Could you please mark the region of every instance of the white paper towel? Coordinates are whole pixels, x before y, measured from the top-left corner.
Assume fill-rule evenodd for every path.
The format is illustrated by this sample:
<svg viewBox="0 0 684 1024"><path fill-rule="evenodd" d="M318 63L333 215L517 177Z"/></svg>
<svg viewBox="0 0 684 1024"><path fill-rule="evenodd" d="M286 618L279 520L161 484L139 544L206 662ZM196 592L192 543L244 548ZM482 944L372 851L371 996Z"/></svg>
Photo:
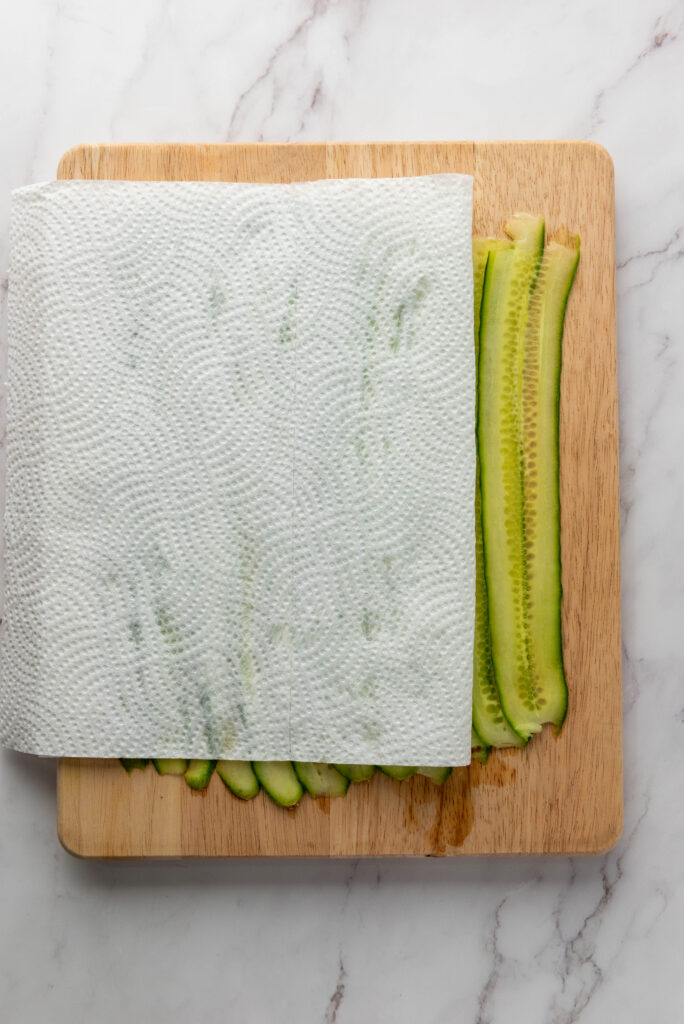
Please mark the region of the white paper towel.
<svg viewBox="0 0 684 1024"><path fill-rule="evenodd" d="M470 177L446 175L388 180L335 180L289 185L97 182L52 183L19 190L14 196L10 264L6 600L2 639L0 725L3 744L35 753L72 756L180 756L374 763L456 765L469 762L474 598L474 387Z"/></svg>

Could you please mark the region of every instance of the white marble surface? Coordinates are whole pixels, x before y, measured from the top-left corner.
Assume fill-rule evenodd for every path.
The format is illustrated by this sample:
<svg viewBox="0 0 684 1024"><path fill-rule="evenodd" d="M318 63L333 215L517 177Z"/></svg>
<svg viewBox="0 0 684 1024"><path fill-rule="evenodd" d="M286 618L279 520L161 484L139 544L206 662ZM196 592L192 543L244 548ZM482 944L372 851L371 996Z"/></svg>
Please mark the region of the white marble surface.
<svg viewBox="0 0 684 1024"><path fill-rule="evenodd" d="M598 4L593 0L481 0L480 4L441 0L338 0L171 2L160 0L4 0L0 36L0 266L5 267L9 188L53 176L60 153L79 141L549 137L592 138L605 145L616 160L622 474L626 828L617 850L602 858L582 860L90 864L70 859L55 837L54 764L5 753L0 757L0 1012L6 1024L142 1021L328 1024L594 1024L680 1021L684 1004L684 809L683 577L684 493L682 488L684 273L684 4L642 0Z"/></svg>

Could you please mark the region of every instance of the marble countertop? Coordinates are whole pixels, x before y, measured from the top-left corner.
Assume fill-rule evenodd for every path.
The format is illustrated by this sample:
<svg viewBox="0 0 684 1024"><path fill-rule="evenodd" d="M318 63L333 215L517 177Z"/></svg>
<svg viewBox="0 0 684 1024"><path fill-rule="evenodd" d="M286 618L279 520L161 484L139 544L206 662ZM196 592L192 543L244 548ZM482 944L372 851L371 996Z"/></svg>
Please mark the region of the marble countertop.
<svg viewBox="0 0 684 1024"><path fill-rule="evenodd" d="M58 158L67 147L82 141L195 141L456 138L589 138L606 146L615 160L617 200L625 743L625 832L618 847L603 858L448 861L89 863L67 857L55 838L55 764L2 751L0 762L0 1005L6 1024L98 1022L364 1024L598 1024L680 1020L684 997L681 957L684 913L684 692L684 594L680 558L684 545L684 494L679 453L684 423L684 362L677 339L684 323L684 131L684 4L639 0L599 5L592 0L482 0L481 4L399 0L215 0L194 4L165 0L15 0L4 5L0 43L0 266L6 267L9 189L54 176Z"/></svg>

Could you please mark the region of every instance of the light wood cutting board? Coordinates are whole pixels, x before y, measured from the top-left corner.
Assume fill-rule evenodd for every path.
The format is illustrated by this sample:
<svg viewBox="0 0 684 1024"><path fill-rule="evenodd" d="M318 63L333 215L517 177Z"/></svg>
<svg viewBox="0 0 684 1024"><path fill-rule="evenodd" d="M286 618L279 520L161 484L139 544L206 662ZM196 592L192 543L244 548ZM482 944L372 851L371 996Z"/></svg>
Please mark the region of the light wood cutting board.
<svg viewBox="0 0 684 1024"><path fill-rule="evenodd" d="M500 234L503 220L518 209L544 214L549 232L564 224L582 236L581 263L568 307L564 339L561 412L561 474L564 654L570 693L569 714L560 738L547 729L524 750L493 753L488 763L456 770L442 789L419 777L401 783L377 774L370 784L353 784L344 800L304 798L294 811L279 809L262 793L248 804L233 798L215 775L206 793L196 794L179 778L157 776L152 768L127 776L117 761L62 759L58 773L58 835L66 850L84 857L190 856L279 856L462 855L600 853L616 843L622 828L622 764L617 407L613 167L607 152L587 142L451 142L283 145L151 145L81 146L67 152L59 164L58 178L205 180L280 182L346 176L394 176L456 171L474 175L474 233Z"/></svg>

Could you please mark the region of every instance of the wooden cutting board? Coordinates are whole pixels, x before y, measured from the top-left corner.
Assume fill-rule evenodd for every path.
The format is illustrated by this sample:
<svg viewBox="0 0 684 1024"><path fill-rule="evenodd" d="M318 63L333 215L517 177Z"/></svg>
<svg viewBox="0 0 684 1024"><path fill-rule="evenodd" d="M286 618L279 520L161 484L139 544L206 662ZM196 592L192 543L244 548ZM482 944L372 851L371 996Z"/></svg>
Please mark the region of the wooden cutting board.
<svg viewBox="0 0 684 1024"><path fill-rule="evenodd" d="M474 233L499 235L505 217L520 209L545 215L549 232L564 224L582 236L581 263L568 307L564 339L561 412L561 472L564 654L570 693L569 714L560 738L547 729L524 750L493 753L488 763L456 770L442 789L419 777L402 783L377 774L370 784L352 785L345 799L303 799L294 811L279 809L263 793L246 804L232 797L215 775L206 793L196 794L179 778L157 776L152 767L128 776L116 761L62 759L58 773L58 835L66 850L84 857L190 856L281 856L460 855L600 853L614 845L622 830L622 765L617 404L613 166L605 150L588 142L451 142L439 143L168 145L81 146L67 152L59 164L58 178L251 181L272 182L351 176L396 176L458 171L474 175Z"/></svg>

